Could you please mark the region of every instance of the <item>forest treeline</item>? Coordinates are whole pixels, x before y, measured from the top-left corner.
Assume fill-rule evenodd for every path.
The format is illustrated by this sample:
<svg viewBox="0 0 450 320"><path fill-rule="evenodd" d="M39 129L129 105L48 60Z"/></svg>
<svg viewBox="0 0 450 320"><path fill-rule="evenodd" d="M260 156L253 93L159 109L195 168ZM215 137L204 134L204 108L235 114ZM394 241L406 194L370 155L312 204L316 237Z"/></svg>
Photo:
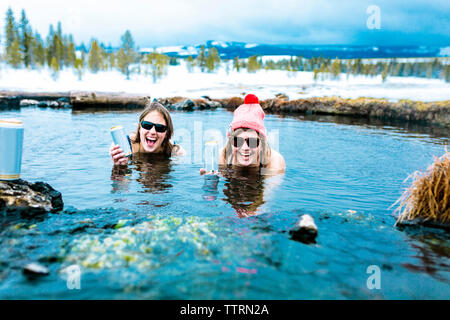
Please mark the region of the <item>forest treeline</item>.
<svg viewBox="0 0 450 320"><path fill-rule="evenodd" d="M225 68L226 72L245 70L251 73L260 70L283 70L293 73L300 71L314 72L314 80L339 79L341 74L352 75L376 76L380 75L383 81L392 76L407 77L411 76L428 78L443 79L450 83L450 64L448 58L421 59L348 59L344 60L320 57L313 57L308 59L301 57L293 57L275 60L265 60L260 56L252 56L243 60L236 56L232 59L221 59L217 48L201 46L199 53L195 56L184 58L171 57L157 52L144 53L139 51L129 30L125 31L120 40L120 47L116 48L106 45L93 37L88 45L75 43L73 35L64 33L60 22L54 27L51 23L47 35L44 39L37 31L32 28L24 10L21 11L20 18L16 21L12 8L7 8L4 34L0 40L3 46L3 51L0 57L0 61L15 68L24 68L37 69L45 67L50 69L54 78L58 77L59 71L65 68L71 68L81 80L85 71L96 72L117 69L129 79L131 74L144 74L152 77L154 82L166 74L168 65L178 65L181 59L185 60L188 71L214 72L221 67Z"/></svg>

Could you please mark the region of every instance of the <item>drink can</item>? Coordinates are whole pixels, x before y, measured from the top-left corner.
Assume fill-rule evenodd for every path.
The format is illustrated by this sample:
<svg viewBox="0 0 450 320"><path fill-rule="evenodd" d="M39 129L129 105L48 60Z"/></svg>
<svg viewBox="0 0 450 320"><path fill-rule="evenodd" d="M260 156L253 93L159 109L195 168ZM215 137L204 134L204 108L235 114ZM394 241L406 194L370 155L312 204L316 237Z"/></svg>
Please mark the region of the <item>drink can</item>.
<svg viewBox="0 0 450 320"><path fill-rule="evenodd" d="M129 141L127 137L124 132L123 127L120 125L111 128L111 134L114 144L119 145L126 157L127 156L128 157L132 155L132 152Z"/></svg>
<svg viewBox="0 0 450 320"><path fill-rule="evenodd" d="M21 120L13 119L0 119L0 180L15 180L20 179L22 155L24 128Z"/></svg>

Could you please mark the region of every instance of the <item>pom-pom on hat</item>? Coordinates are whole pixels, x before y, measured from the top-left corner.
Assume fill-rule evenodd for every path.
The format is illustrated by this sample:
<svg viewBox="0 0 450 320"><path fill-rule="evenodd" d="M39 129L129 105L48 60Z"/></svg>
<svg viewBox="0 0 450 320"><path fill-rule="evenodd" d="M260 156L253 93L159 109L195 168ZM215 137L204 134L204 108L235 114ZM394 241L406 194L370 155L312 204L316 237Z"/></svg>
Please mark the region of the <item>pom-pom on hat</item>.
<svg viewBox="0 0 450 320"><path fill-rule="evenodd" d="M263 122L265 114L262 108L259 104L259 101L256 95L251 94L247 94L244 99L244 104L240 105L234 112L234 117L231 123L231 130L233 131L240 128L249 128L254 130L262 134L265 138L266 134L266 129Z"/></svg>

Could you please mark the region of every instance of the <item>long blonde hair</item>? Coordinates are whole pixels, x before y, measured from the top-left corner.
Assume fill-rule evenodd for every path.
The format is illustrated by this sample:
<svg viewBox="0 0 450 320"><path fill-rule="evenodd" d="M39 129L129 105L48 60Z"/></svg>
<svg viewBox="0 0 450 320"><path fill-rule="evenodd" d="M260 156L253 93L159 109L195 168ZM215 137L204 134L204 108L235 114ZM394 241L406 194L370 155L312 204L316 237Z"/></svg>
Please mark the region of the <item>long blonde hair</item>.
<svg viewBox="0 0 450 320"><path fill-rule="evenodd" d="M150 113L154 111L159 112L164 119L166 123L167 127L166 135L162 144L163 154L169 157L175 152L179 149L179 146L173 144L170 140L172 138L174 130L172 120L169 111L161 104L155 101L147 103L145 108L141 114L139 118L139 123L137 128L136 135L132 142L140 144L141 141L140 136L141 123L146 116Z"/></svg>
<svg viewBox="0 0 450 320"><path fill-rule="evenodd" d="M223 152L221 162L226 164L227 166L231 166L233 161L233 149L232 149L234 137L240 134L242 131L253 130L248 128L238 128L229 134L225 148L225 152ZM271 157L271 149L269 145L265 136L260 133L256 131L261 143L261 147L259 157L259 167L266 167L269 165Z"/></svg>

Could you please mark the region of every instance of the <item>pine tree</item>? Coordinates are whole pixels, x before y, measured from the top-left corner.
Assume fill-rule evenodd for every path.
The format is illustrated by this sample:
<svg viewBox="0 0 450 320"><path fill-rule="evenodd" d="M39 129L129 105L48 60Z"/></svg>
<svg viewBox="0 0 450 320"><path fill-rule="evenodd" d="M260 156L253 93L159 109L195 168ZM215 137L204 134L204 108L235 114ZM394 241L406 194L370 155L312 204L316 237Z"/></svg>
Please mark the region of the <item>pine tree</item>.
<svg viewBox="0 0 450 320"><path fill-rule="evenodd" d="M64 64L65 51L63 42L63 38L61 24L62 23L58 22L58 27L57 32L54 36L53 39L54 57L56 57L59 66L62 67Z"/></svg>
<svg viewBox="0 0 450 320"><path fill-rule="evenodd" d="M95 39L91 41L91 48L89 52L88 63L89 68L92 72L97 73L102 67L102 58L101 54L100 49L96 40Z"/></svg>
<svg viewBox="0 0 450 320"><path fill-rule="evenodd" d="M384 63L384 67L381 73L382 81L383 82L385 82L387 79L389 72L389 67L390 67L388 63Z"/></svg>
<svg viewBox="0 0 450 320"><path fill-rule="evenodd" d="M432 78L433 76L433 65L430 61L427 65L427 69L426 76L428 78Z"/></svg>
<svg viewBox="0 0 450 320"><path fill-rule="evenodd" d="M108 57L109 64L109 68L112 69L116 68L117 67L116 60L116 56L114 52L111 52Z"/></svg>
<svg viewBox="0 0 450 320"><path fill-rule="evenodd" d="M336 58L331 65L331 71L333 78L334 79L338 79L341 72L341 65L340 61L336 56Z"/></svg>
<svg viewBox="0 0 450 320"><path fill-rule="evenodd" d="M444 69L444 78L446 82L450 82L450 64L447 64Z"/></svg>
<svg viewBox="0 0 450 320"><path fill-rule="evenodd" d="M248 58L247 70L250 74L251 73L255 72L261 68L261 66L258 62L257 60L257 56L255 55Z"/></svg>
<svg viewBox="0 0 450 320"><path fill-rule="evenodd" d="M240 70L240 64L239 57L235 56L237 57L234 57L233 62L233 67L238 73Z"/></svg>
<svg viewBox="0 0 450 320"><path fill-rule="evenodd" d="M220 57L219 57L217 49L214 47L213 47L208 50L208 55L206 59L206 66L208 70L208 72L213 72L217 67L220 63Z"/></svg>
<svg viewBox="0 0 450 320"><path fill-rule="evenodd" d="M78 78L78 80L81 80L82 78L84 67L84 62L82 58L76 58L74 64L75 72Z"/></svg>
<svg viewBox="0 0 450 320"><path fill-rule="evenodd" d="M8 53L7 59L8 63L12 65L15 69L21 66L23 59L21 51L19 39L17 37L13 42L9 50L9 55Z"/></svg>
<svg viewBox="0 0 450 320"><path fill-rule="evenodd" d="M76 58L76 54L75 45L72 41L69 41L67 45L66 50L65 65L69 67L76 65L75 64Z"/></svg>
<svg viewBox="0 0 450 320"><path fill-rule="evenodd" d="M47 65L50 66L52 58L55 56L55 52L53 44L54 36L55 36L54 29L52 24L50 24L49 29L49 31L46 40L46 55Z"/></svg>
<svg viewBox="0 0 450 320"><path fill-rule="evenodd" d="M169 63L169 57L163 54L157 53L158 52L153 52L145 55L142 61L146 65L150 66L153 80L153 82L155 82L167 73L167 67Z"/></svg>
<svg viewBox="0 0 450 320"><path fill-rule="evenodd" d="M347 62L346 67L346 72L345 70L347 78L348 79L352 71L352 61L350 58Z"/></svg>
<svg viewBox="0 0 450 320"><path fill-rule="evenodd" d="M206 62L205 47L206 46L202 45L201 48L200 52L197 57L196 59L196 63L200 68L201 72L204 72L206 66Z"/></svg>
<svg viewBox="0 0 450 320"><path fill-rule="evenodd" d="M126 75L128 72L128 66L127 57L125 53L125 49L124 48L120 48L118 51L116 56L117 60L117 67L120 72Z"/></svg>
<svg viewBox="0 0 450 320"><path fill-rule="evenodd" d="M314 81L317 81L319 72L320 71L316 68L313 69L313 75L314 73L313 77Z"/></svg>
<svg viewBox="0 0 450 320"><path fill-rule="evenodd" d="M55 81L57 79L60 66L59 65L58 61L56 57L52 57L52 58L51 62L50 67L52 71L52 77Z"/></svg>
<svg viewBox="0 0 450 320"><path fill-rule="evenodd" d="M137 58L137 54L135 50L135 45L130 31L128 29L121 38L122 43L121 46L122 51L119 50L117 57L117 61L119 70L126 75L127 79L131 78L130 77L130 65L135 62L136 58ZM120 56L119 54L120 51Z"/></svg>
<svg viewBox="0 0 450 320"><path fill-rule="evenodd" d="M20 42L21 50L23 58L23 61L26 67L28 67L33 63L32 54L32 42L33 40L31 28L29 25L29 22L26 16L25 10L23 8L21 12L20 31Z"/></svg>
<svg viewBox="0 0 450 320"><path fill-rule="evenodd" d="M13 51L13 44L19 37L18 31L15 20L13 11L12 11L11 7L9 7L6 14L5 29L5 52L6 56L5 58L8 63L13 60L16 62L17 56L17 52ZM19 44L19 51L20 49L20 42ZM13 52L15 56L14 58L13 56Z"/></svg>
<svg viewBox="0 0 450 320"><path fill-rule="evenodd" d="M32 45L32 55L34 60L33 63L39 68L45 65L46 58L45 54L45 47L40 35L36 32L33 38Z"/></svg>
<svg viewBox="0 0 450 320"><path fill-rule="evenodd" d="M320 68L318 72L322 74L321 78L322 82L325 78L325 74L327 71L326 62L323 61L320 66Z"/></svg>

